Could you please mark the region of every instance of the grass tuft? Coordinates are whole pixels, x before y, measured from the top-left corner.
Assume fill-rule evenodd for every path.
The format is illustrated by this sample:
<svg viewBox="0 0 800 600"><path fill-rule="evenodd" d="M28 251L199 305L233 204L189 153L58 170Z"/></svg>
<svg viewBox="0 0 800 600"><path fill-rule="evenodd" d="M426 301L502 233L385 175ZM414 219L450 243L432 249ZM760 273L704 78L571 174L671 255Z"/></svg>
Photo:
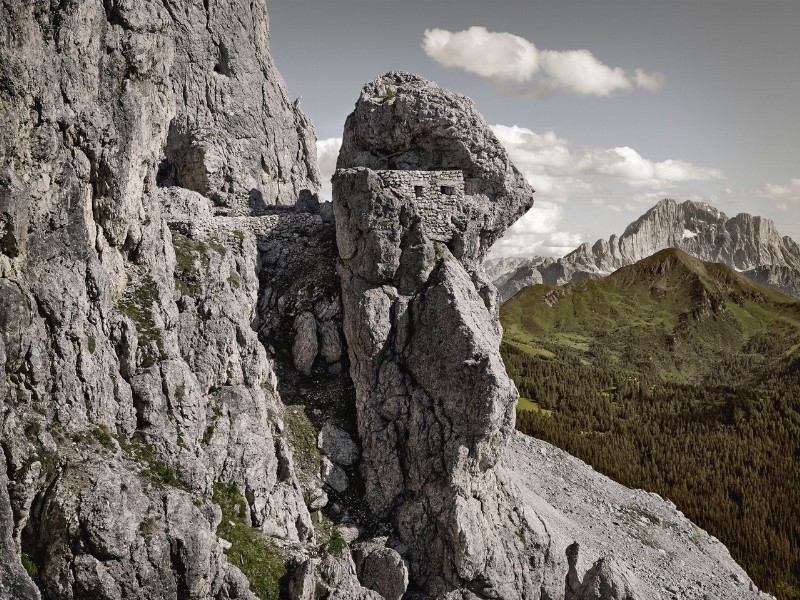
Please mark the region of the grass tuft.
<svg viewBox="0 0 800 600"><path fill-rule="evenodd" d="M273 540L257 529L250 527L245 520L249 509L243 496L234 484L216 483L213 488L213 500L222 509L222 520L217 530L217 535L232 544L225 553L231 563L240 569L249 581L251 591L262 600L276 600L280 597L282 584L288 574L287 557Z"/></svg>

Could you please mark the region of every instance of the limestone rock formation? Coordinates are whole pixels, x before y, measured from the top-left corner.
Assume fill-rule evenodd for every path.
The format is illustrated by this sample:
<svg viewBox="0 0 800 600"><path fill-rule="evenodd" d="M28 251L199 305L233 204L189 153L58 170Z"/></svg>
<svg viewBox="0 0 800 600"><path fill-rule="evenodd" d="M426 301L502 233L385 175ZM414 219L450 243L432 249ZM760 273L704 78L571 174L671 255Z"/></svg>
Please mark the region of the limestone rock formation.
<svg viewBox="0 0 800 600"><path fill-rule="evenodd" d="M483 258L495 240L533 204L532 191L469 98L441 88L429 81L410 73L395 70L364 85L354 111L347 117L337 168L365 167L376 170L462 171L465 185L465 204L453 218L452 232L455 238L451 246L454 257L471 264Z"/></svg>
<svg viewBox="0 0 800 600"><path fill-rule="evenodd" d="M536 512L546 525L550 540L550 559L559 565L556 569L565 599L614 600L625 597L670 600L674 598L728 600L770 598L757 590L745 572L737 565L721 542L693 524L670 502L652 493L627 488L594 471L590 466L545 442L534 439L517 432L507 445L500 472L501 479L515 483L518 502Z"/></svg>
<svg viewBox="0 0 800 600"><path fill-rule="evenodd" d="M235 489L242 502L238 517L244 526L285 541L275 551L286 556L315 541L314 527L296 473L292 448L280 435L284 406L278 394L275 368L252 326L262 285L256 267L267 260L260 238L276 238L293 225L310 233L324 224L320 215L248 216L313 193L317 185L313 129L289 98L268 54L268 22L263 3L180 1L95 3L81 0L57 5L8 1L0 14L0 194L0 442L4 475L0 489L0 596L66 598L94 595L106 598L255 598L243 573L227 561L225 544L215 535L222 516L213 501L219 490ZM220 217L219 204L235 206L240 217Z"/></svg>
<svg viewBox="0 0 800 600"><path fill-rule="evenodd" d="M505 301L525 286L541 283L558 285L581 279L600 277L647 257L662 249L673 247L678 248L703 260L724 263L736 269L756 282L776 288L792 296L800 297L800 246L789 237L780 235L774 222L769 219L742 213L731 218L706 203L687 201L679 203L669 198L661 201L636 221L629 225L621 236L613 235L607 240L599 240L592 246L584 244L558 260L535 257L525 260L492 261L494 269L492 279Z"/></svg>
<svg viewBox="0 0 800 600"><path fill-rule="evenodd" d="M412 580L434 598L462 587L507 598L532 596L540 584L538 574L523 567L529 557L540 556L541 531L512 509L492 470L505 437L512 431L516 389L505 373L499 354L500 333L493 302L484 300L472 277L445 244L430 241L412 199L395 196L372 169L338 170L334 178L334 205L340 254L345 333L349 349L362 449L362 469L368 505L373 513L393 524L410 566ZM527 538L513 535L518 528L528 532Z"/></svg>
<svg viewBox="0 0 800 600"><path fill-rule="evenodd" d="M23 600L207 598L252 600L284 591L292 599L467 598L564 598L568 566L563 549L577 539L590 563L576 565L576 578L612 584L637 565L626 556L619 570L590 565L614 548L566 520L562 505L530 502L532 472L509 470L509 448L521 449L524 466L536 450L513 443L513 402L517 396L498 355L497 295L479 266L492 241L531 204L531 192L469 101L408 73L393 73L367 85L347 127L337 184L336 226L330 205L318 203L313 128L288 96L268 54L268 21L263 2L197 0L34 3L4 0L0 10L0 270L0 597ZM714 562L692 553L692 561L718 573L721 591L747 579L714 544ZM417 173L407 182L427 204L393 192L394 168Z"/></svg>
<svg viewBox="0 0 800 600"><path fill-rule="evenodd" d="M168 3L161 19L169 24L173 36L174 56L170 76L176 112L169 124L164 161L160 166L160 175L181 186L222 201L230 194L246 196L250 208L257 210L272 204L295 204L302 190L316 191L319 186L313 128L296 103L290 102L282 78L278 75L269 52L269 24L265 2L196 2ZM123 2L120 19L135 19L141 14Z"/></svg>

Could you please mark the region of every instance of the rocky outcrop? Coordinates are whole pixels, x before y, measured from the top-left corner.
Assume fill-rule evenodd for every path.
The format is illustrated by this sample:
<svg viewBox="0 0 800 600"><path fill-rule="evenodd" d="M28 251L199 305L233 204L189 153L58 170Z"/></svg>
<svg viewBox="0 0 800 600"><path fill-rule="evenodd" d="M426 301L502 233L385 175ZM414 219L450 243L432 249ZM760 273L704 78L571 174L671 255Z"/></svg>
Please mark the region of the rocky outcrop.
<svg viewBox="0 0 800 600"><path fill-rule="evenodd" d="M255 211L272 204L295 204L302 190L317 191L319 184L313 127L295 103L290 102L282 79L275 69L269 51L268 17L265 3L196 2L166 3L161 19L169 24L174 50L170 78L176 113L169 123L164 160L160 166L160 177L224 203L232 196L246 196L249 207ZM141 10L120 10L120 19L141 19Z"/></svg>
<svg viewBox="0 0 800 600"><path fill-rule="evenodd" d="M0 25L0 159L0 439L2 449L0 594L31 598L71 598L95 595L106 598L254 598L245 575L225 557L232 545L217 538L219 493L226 491L242 499L236 518L284 559L315 541L314 527L296 473L292 448L282 437L284 406L278 394L275 367L253 328L262 286L256 269L267 257L260 242L294 226L311 232L324 225L320 215L247 216L266 212L271 204L292 203L317 189L313 129L289 98L268 54L268 23L263 3L177 2L71 2L52 7L34 3L4 1ZM238 217L219 217L225 203L235 206Z"/></svg>
<svg viewBox="0 0 800 600"><path fill-rule="evenodd" d="M337 170L333 184L345 328L355 389L366 499L372 512L393 525L395 545L403 549L414 585L435 598L462 589L481 596L538 597L542 574L527 567L532 562L543 563L547 539L535 517L514 509L506 491L499 486L493 468L506 439L513 430L515 387L508 378L499 355L500 332L494 292L478 268L487 245L531 203L532 194L470 102L411 74L391 73L365 86L353 114L348 118L339 166L360 163L373 166L428 170L462 168L468 193L451 218L451 243L432 241L415 199L399 193L372 169L362 167Z"/></svg>
<svg viewBox="0 0 800 600"><path fill-rule="evenodd" d="M504 302L525 286L541 283L558 285L582 279L600 277L645 258L663 249L672 247L680 249L702 260L725 263L757 282L780 290L795 297L800 297L800 247L789 237L780 235L773 220L742 213L732 218L705 203L686 201L681 203L665 198L636 221L630 224L621 236L613 235L607 240L599 240L592 246L584 244L558 260L533 257L524 261L494 261L494 274L492 278Z"/></svg>
<svg viewBox="0 0 800 600"><path fill-rule="evenodd" d="M511 438L501 462L500 477L516 485L518 502L536 512L546 525L550 540L550 559L560 566L556 568L564 599L620 600L624 598L671 599L676 598L729 600L771 598L758 590L721 542L693 524L669 501L655 494L627 488L594 471L592 467L549 444L517 432Z"/></svg>
<svg viewBox="0 0 800 600"><path fill-rule="evenodd" d="M479 267L492 242L531 204L531 192L469 101L410 74L394 73L368 84L348 124L337 183L336 232L330 205L317 202L313 129L287 94L268 54L268 22L263 3L188 0L38 3L4 1L0 22L0 420L0 598L179 598L252 599L285 592L292 598L563 598L568 570L562 542L578 540L592 560L609 554L569 529L558 538L544 508L532 508L505 464L516 392L500 361L496 294ZM413 200L394 193L372 169L463 172L463 195L454 195L433 241ZM612 584L628 572L599 563L580 580Z"/></svg>
<svg viewBox="0 0 800 600"><path fill-rule="evenodd" d="M434 597L462 588L507 598L532 596L540 585L539 574L523 568L528 556L542 556L535 544L546 544L534 524L527 523L524 514L514 512L492 471L505 438L512 432L515 389L504 370L499 354L500 331L492 311L495 304L484 300L472 277L444 244L429 241L411 199L396 197L370 169L339 170L334 178L334 205L340 254L345 333L348 343L362 449L362 468L367 502L372 512L392 524L416 584ZM508 528L527 530L528 538L516 537Z"/></svg>
<svg viewBox="0 0 800 600"><path fill-rule="evenodd" d="M395 71L378 78L364 86L354 110L347 118L336 169L365 167L376 170L462 171L465 185L465 203L452 218L451 232L454 237L450 245L453 256L467 264L474 265L484 257L495 240L533 204L533 193L469 98L440 88L431 82L410 73Z"/></svg>

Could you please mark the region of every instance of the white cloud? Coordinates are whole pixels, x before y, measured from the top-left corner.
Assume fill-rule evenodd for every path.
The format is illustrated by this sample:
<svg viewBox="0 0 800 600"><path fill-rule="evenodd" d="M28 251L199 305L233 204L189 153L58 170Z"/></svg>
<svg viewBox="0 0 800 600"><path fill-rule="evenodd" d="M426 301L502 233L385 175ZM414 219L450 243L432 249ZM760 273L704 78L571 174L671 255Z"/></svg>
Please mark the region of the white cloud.
<svg viewBox="0 0 800 600"><path fill-rule="evenodd" d="M614 212L630 211L640 214L663 197L675 197L676 188L688 182L719 180L725 178L721 170L697 166L682 160L673 159L654 161L643 157L634 149L627 147L604 149L573 149L571 143L552 132L540 134L519 126L493 125L492 129L513 162L536 191L534 207L507 231L503 239L496 243L491 255L537 254L561 256L586 240L584 235L570 232L576 222L566 223L564 206L569 206L572 213L588 210ZM691 196L685 185L680 188L682 198Z"/></svg>
<svg viewBox="0 0 800 600"><path fill-rule="evenodd" d="M703 180L724 179L723 173L718 169L699 167L682 160L669 159L658 162L643 158L636 150L626 146L609 149L591 150L578 159L581 172L619 179L630 185L655 188L665 188L675 183L693 180Z"/></svg>
<svg viewBox="0 0 800 600"><path fill-rule="evenodd" d="M538 52L535 46L523 38L509 33L488 31L485 27L475 26L461 32L452 32L442 29L425 29L422 46L426 54L444 67L457 67L484 77L503 82L509 81L522 82L530 80L539 67L538 60Z"/></svg>
<svg viewBox="0 0 800 600"><path fill-rule="evenodd" d="M492 130L506 149L512 161L539 193L537 196L559 192L599 193L597 180L612 179L633 187L668 189L680 182L724 179L724 174L717 169L696 166L683 160L669 159L662 161L654 161L644 158L635 150L629 147L619 147L608 149L590 149L573 152L569 141L558 137L552 132L538 134L526 128L515 126L493 125Z"/></svg>
<svg viewBox="0 0 800 600"><path fill-rule="evenodd" d="M320 172L322 184L320 192L320 198L328 201L332 199L332 193L331 178L335 171L337 158L342 142L342 138L328 138L316 141L317 153L317 161Z"/></svg>
<svg viewBox="0 0 800 600"><path fill-rule="evenodd" d="M600 62L586 49L561 52L548 50L542 52L541 60L543 69L548 76L543 83L548 87L565 89L580 94L608 97L614 91L633 89L634 84L624 70L618 67L612 68Z"/></svg>
<svg viewBox="0 0 800 600"><path fill-rule="evenodd" d="M634 73L636 86L646 90L653 91L660 89L663 85L664 81L663 75L656 73L651 74L647 73L641 69L636 69Z"/></svg>
<svg viewBox="0 0 800 600"><path fill-rule="evenodd" d="M521 37L505 32L490 32L485 27L473 26L466 30L454 32L443 29L425 29L422 46L426 54L441 65L447 67L457 67L504 85L530 83L517 88L504 87L504 93L540 97L558 89L562 89L578 94L606 97L617 91L625 91L638 88L650 91L659 89L663 84L663 76L655 73L648 73L639 68L630 73L619 67L611 67L601 62L587 49L561 51L544 49L540 50L531 42Z"/></svg>
<svg viewBox="0 0 800 600"><path fill-rule="evenodd" d="M496 243L492 251L495 256L533 255L556 256L561 256L575 248L582 240L580 235L557 230L563 216L564 209L561 205L544 200L537 200L533 207L515 223L511 226L504 237Z"/></svg>
<svg viewBox="0 0 800 600"><path fill-rule="evenodd" d="M767 184L764 189L759 195L763 197L773 198L783 200L787 200L793 202L800 202L800 178L792 178L787 185Z"/></svg>
<svg viewBox="0 0 800 600"><path fill-rule="evenodd" d="M556 232L543 241L540 247L540 254L547 256L555 256L560 257L572 251L583 242L582 236L578 234L572 234L568 232Z"/></svg>

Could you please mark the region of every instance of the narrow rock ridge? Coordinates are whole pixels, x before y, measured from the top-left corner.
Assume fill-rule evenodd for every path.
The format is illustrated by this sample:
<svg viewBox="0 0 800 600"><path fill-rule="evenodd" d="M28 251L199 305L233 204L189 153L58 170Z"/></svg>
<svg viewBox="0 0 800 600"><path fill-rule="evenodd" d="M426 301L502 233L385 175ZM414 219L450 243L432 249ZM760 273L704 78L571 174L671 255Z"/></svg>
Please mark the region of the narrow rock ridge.
<svg viewBox="0 0 800 600"><path fill-rule="evenodd" d="M780 235L773 220L742 213L730 218L707 203L688 201L679 203L671 199L664 199L627 227L622 235L599 240L593 245L583 244L562 258L556 260L539 257L512 260L506 259L491 261L492 278L504 302L525 286L542 283L559 285L580 279L601 277L669 247L678 248L703 260L726 263L758 283L771 286L795 297L800 297L800 246L789 237Z"/></svg>

